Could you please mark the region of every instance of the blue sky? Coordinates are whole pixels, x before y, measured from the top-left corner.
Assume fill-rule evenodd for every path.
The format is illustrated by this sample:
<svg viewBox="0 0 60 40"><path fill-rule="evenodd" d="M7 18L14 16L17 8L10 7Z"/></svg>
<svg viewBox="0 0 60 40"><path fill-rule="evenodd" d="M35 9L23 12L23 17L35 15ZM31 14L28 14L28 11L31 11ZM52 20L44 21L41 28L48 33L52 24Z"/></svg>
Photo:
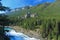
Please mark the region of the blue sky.
<svg viewBox="0 0 60 40"><path fill-rule="evenodd" d="M2 0L3 5L9 7L13 9L15 8L22 7L29 5L34 5L39 4L45 2L53 2L55 0Z"/></svg>

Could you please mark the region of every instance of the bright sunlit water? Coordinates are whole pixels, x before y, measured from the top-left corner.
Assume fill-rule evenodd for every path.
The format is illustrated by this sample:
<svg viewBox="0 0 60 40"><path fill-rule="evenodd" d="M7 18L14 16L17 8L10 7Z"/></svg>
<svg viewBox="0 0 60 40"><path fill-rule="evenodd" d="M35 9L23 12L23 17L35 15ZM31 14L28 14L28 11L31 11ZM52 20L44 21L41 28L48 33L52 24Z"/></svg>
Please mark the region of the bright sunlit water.
<svg viewBox="0 0 60 40"><path fill-rule="evenodd" d="M22 33L15 32L15 30L12 30L8 32L7 31L5 35L9 37L10 39L11 40L40 40L35 38L30 38L30 37Z"/></svg>

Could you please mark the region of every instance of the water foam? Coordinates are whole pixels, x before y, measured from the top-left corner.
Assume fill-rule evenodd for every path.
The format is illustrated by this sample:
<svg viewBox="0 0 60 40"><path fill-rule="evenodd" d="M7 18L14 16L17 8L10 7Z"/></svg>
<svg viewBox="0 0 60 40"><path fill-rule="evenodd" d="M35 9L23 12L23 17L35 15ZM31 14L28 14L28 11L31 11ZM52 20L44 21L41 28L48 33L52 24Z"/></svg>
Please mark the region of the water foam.
<svg viewBox="0 0 60 40"><path fill-rule="evenodd" d="M8 32L5 32L5 36L6 34L9 38L10 37L11 40L39 40L41 39L31 38L28 36L22 33L14 31L16 30L12 30Z"/></svg>

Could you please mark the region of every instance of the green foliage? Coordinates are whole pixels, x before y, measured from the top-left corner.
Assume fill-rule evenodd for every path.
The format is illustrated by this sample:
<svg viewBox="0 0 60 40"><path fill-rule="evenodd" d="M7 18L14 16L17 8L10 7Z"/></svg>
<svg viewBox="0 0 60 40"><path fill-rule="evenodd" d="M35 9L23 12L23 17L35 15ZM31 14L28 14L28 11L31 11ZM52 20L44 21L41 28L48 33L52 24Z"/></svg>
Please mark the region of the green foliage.
<svg viewBox="0 0 60 40"><path fill-rule="evenodd" d="M41 32L42 37L47 38L49 40L53 40L51 39L58 40L60 36L59 37L60 33L59 35L60 30L59 32L60 29L58 28L60 28L58 24L59 22L60 24L60 5L59 7L60 1L58 1L54 3L49 4L51 3L47 3L35 6L28 9L26 8L22 10L21 8L19 11L12 12L9 16L10 19L15 21L15 25L16 24L23 27L24 28L29 30L33 30L40 29L40 34ZM30 14L36 14L34 13L38 14L38 17L31 18L30 16L30 18L26 18L22 19L21 16L25 16L23 15L27 14L28 11L32 13ZM19 15L19 20L18 18Z"/></svg>

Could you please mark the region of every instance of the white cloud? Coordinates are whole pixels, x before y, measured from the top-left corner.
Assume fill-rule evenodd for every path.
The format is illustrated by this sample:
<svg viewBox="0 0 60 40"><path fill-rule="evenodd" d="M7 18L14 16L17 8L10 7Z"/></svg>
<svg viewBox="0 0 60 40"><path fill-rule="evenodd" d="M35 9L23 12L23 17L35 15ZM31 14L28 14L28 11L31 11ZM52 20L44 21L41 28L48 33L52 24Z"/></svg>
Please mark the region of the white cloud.
<svg viewBox="0 0 60 40"><path fill-rule="evenodd" d="M5 11L0 11L0 14L5 13Z"/></svg>

